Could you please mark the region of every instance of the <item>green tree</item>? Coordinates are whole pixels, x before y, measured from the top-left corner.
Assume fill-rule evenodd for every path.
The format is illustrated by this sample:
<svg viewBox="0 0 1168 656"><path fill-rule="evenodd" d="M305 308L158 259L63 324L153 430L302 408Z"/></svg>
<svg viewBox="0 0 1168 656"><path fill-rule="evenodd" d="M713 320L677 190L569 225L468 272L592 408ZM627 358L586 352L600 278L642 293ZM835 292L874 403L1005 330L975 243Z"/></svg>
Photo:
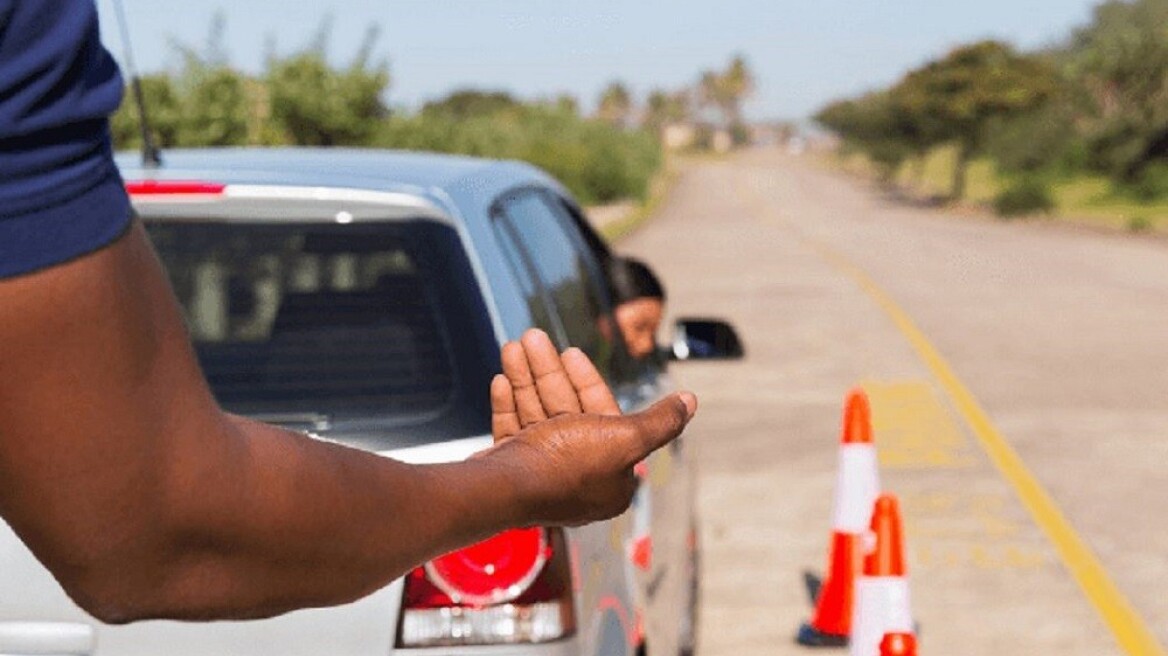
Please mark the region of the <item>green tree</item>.
<svg viewBox="0 0 1168 656"><path fill-rule="evenodd" d="M994 121L988 126L984 144L984 152L992 158L999 171L1017 174L1058 173L1070 173L1082 169L1082 140L1077 134L1076 117L1072 106L1062 99L1056 99L1030 112Z"/></svg>
<svg viewBox="0 0 1168 656"><path fill-rule="evenodd" d="M814 117L819 124L839 135L847 147L863 152L877 165L882 183L890 184L903 162L913 155L921 155L936 143L936 136L927 132L916 117L908 113L896 103L888 91L870 93L857 99L834 102L821 110Z"/></svg>
<svg viewBox="0 0 1168 656"><path fill-rule="evenodd" d="M314 146L351 146L368 145L377 133L380 122L388 116L388 111L382 99L390 80L387 61L383 60L372 64L369 59L378 34L376 28L370 28L362 46L353 61L343 70L334 70L327 61L327 21L314 43L308 48L283 58L272 56L268 61L264 79L268 93L272 119L292 144Z"/></svg>
<svg viewBox="0 0 1168 656"><path fill-rule="evenodd" d="M608 84L602 92L598 100L597 117L614 126L623 127L628 126L633 106L631 93L625 84L617 80Z"/></svg>
<svg viewBox="0 0 1168 656"><path fill-rule="evenodd" d="M184 61L175 84L182 114L177 129L177 145L195 147L242 145L247 143L248 131L248 97L245 89L246 77L231 67L223 44L226 25L222 12L217 12L213 18L206 43L202 53L180 43L172 43Z"/></svg>
<svg viewBox="0 0 1168 656"><path fill-rule="evenodd" d="M579 101L576 96L568 93L561 93L554 97L550 104L554 107L556 111L576 117L580 115L580 108Z"/></svg>
<svg viewBox="0 0 1168 656"><path fill-rule="evenodd" d="M246 78L237 71L227 66L212 66L190 60L179 78L179 93L182 100L182 119L179 125L177 140L182 146L197 147L244 145L248 140L248 98L245 88Z"/></svg>
<svg viewBox="0 0 1168 656"><path fill-rule="evenodd" d="M178 42L170 44L181 56L183 63L176 75L160 74L146 76L141 79L144 100L153 135L159 147L240 145L248 141L248 98L245 88L247 81L244 76L230 67L222 43L226 25L222 13L217 13L212 21L206 43L202 52ZM111 120L111 130L115 144L119 148L140 147L141 137L138 110L127 93L127 99Z"/></svg>
<svg viewBox="0 0 1168 656"><path fill-rule="evenodd" d="M555 104L535 103L522 105L518 110L474 115L460 120L443 113L420 113L414 116L395 115L383 123L376 145L385 147L455 153L503 159L523 160L545 169L563 183L584 203L606 202L622 198L641 197L647 192L649 181L662 162L659 142L648 131L623 129L598 119L586 119Z"/></svg>
<svg viewBox="0 0 1168 656"><path fill-rule="evenodd" d="M170 76L163 73L144 76L140 80L150 125L156 145L162 149L179 145L179 126L182 120L180 99ZM120 150L141 148L142 144L139 109L135 104L131 93L128 89L120 107L111 118L111 134L114 147Z"/></svg>
<svg viewBox="0 0 1168 656"><path fill-rule="evenodd" d="M727 114L731 124L743 124L742 103L753 94L755 87L754 75L743 56L737 55L732 58L727 68L721 76L720 82L723 87L723 95L726 100L726 105L722 110Z"/></svg>
<svg viewBox="0 0 1168 656"><path fill-rule="evenodd" d="M665 125L686 120L690 115L688 93L684 90L676 92L670 92L660 89L654 89L647 98L642 123L642 127L655 133L660 131Z"/></svg>
<svg viewBox="0 0 1168 656"><path fill-rule="evenodd" d="M503 91L483 91L475 89L461 89L453 92L439 100L425 103L422 109L424 115L437 114L457 119L463 119L479 116L491 115L504 111L513 111L520 107L521 103L508 93Z"/></svg>
<svg viewBox="0 0 1168 656"><path fill-rule="evenodd" d="M1058 85L1057 73L1039 58L1016 53L1009 45L995 41L984 41L958 48L943 58L911 72L890 92L898 113L909 117L926 140L947 139L955 141L958 147L958 156L953 178L952 199L960 199L964 194L966 174L971 158L981 150L987 126L994 120L1022 114L1040 106L1056 92Z"/></svg>
<svg viewBox="0 0 1168 656"><path fill-rule="evenodd" d="M1109 0L1095 9L1092 23L1076 32L1071 39L1066 52L1067 71L1083 90L1087 99L1088 109L1084 118L1093 162L1099 168L1126 182L1136 182L1152 163L1168 161L1168 0Z"/></svg>
<svg viewBox="0 0 1168 656"><path fill-rule="evenodd" d="M694 89L697 109L703 120L707 120L711 110L718 110L724 103L723 90L718 73L711 70L701 71Z"/></svg>
<svg viewBox="0 0 1168 656"><path fill-rule="evenodd" d="M737 55L731 59L724 71L703 71L700 75L695 91L699 109L706 110L715 109L720 116L724 127L731 129L743 123L742 103L754 92L755 85L754 76L743 56Z"/></svg>

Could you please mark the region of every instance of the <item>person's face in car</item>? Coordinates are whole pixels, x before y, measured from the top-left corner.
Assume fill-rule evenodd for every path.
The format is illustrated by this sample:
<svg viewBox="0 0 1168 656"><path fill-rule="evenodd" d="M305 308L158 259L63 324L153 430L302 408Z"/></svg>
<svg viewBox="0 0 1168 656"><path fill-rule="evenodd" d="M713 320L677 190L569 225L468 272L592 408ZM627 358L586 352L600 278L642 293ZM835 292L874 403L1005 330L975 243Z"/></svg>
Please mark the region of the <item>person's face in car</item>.
<svg viewBox="0 0 1168 656"><path fill-rule="evenodd" d="M622 303L615 308L614 315L630 354L634 358L640 360L652 354L656 348L656 334L663 317L664 305L662 299L643 297Z"/></svg>

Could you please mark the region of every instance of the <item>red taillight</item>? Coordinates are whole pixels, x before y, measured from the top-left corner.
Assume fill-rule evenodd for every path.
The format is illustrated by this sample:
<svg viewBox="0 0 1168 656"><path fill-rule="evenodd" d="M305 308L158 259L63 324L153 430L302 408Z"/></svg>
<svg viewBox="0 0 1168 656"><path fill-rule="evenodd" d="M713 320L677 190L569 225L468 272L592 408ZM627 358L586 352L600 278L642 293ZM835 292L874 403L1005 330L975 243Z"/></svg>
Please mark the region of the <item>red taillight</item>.
<svg viewBox="0 0 1168 656"><path fill-rule="evenodd" d="M196 181L142 180L140 181L127 181L125 185L128 194L132 196L182 195L217 195L222 193L226 186L222 184Z"/></svg>
<svg viewBox="0 0 1168 656"><path fill-rule="evenodd" d="M542 528L529 528L508 531L466 548L444 555L425 564L424 571L430 580L453 600L466 605L479 606L510 601L520 596L536 578L550 555L551 550Z"/></svg>
<svg viewBox="0 0 1168 656"><path fill-rule="evenodd" d="M575 624L569 557L562 530L534 528L508 531L470 547L444 555L410 572L405 578L398 647L406 647L531 643L559 639L573 633Z"/></svg>

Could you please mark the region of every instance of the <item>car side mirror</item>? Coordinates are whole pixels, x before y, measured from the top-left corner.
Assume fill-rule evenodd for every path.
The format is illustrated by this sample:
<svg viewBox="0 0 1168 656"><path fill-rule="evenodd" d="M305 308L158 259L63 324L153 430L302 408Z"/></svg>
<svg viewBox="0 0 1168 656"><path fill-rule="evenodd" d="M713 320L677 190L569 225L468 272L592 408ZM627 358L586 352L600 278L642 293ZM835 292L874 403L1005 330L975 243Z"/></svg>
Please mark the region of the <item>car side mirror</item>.
<svg viewBox="0 0 1168 656"><path fill-rule="evenodd" d="M702 360L723 360L740 359L744 357L744 348L736 330L727 322L716 319L681 318L675 322L672 343L668 351L668 359L675 361Z"/></svg>

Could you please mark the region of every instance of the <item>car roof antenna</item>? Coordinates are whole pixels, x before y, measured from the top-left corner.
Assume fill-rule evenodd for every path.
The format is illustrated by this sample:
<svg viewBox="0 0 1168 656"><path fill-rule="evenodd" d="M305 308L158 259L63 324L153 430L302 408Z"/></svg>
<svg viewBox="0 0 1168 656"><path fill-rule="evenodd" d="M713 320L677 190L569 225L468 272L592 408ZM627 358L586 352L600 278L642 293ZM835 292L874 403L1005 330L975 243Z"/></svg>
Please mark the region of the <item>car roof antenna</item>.
<svg viewBox="0 0 1168 656"><path fill-rule="evenodd" d="M139 123L142 135L142 165L147 168L157 168L162 164L161 152L154 141L148 118L147 110L141 84L141 80L133 59L130 36L122 0L113 0L122 41L126 67L131 77L131 90L133 94L139 117Z"/></svg>

